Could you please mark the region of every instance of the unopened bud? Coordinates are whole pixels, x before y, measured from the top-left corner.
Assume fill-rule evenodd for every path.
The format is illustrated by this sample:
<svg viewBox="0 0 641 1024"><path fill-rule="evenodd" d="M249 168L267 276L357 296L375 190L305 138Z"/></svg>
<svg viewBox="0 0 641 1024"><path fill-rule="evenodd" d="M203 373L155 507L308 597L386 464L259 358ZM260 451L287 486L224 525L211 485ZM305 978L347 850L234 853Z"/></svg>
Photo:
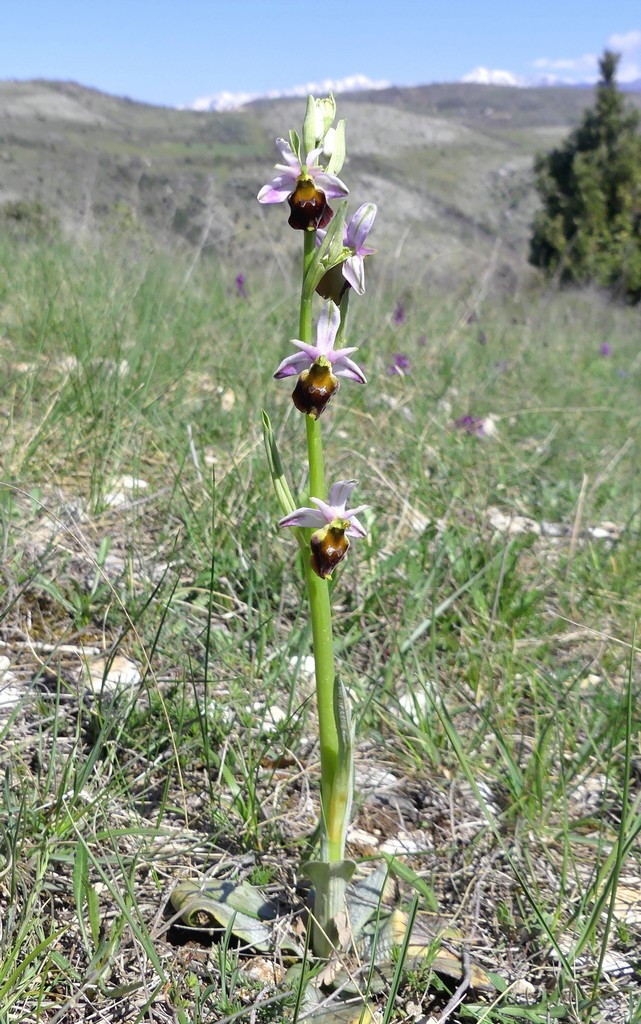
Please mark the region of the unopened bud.
<svg viewBox="0 0 641 1024"><path fill-rule="evenodd" d="M320 98L315 100L316 118L316 137L318 141L322 141L330 130L336 115L336 103L332 93L327 97Z"/></svg>

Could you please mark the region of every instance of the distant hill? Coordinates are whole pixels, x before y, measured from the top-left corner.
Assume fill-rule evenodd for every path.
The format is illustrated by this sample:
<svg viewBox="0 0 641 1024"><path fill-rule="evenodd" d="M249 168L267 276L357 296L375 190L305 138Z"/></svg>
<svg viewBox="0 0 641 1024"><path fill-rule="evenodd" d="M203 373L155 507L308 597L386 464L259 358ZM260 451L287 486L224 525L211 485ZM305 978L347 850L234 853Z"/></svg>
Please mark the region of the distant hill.
<svg viewBox="0 0 641 1024"><path fill-rule="evenodd" d="M279 210L260 207L254 200L278 156L272 140L301 122L304 106L300 98L260 101L240 110L217 113L161 108L114 97L73 83L43 81L15 82L0 82L0 210L9 203L38 201L73 235L92 237L107 233L147 239L150 244L215 252L244 270L268 257L281 262L300 248L293 232L280 231ZM386 252L386 265L392 272L410 265L424 279L478 278L494 250L498 275L509 281L516 268L525 267L529 225L537 202L531 183L533 155L559 142L592 100L590 91L562 88L529 89L457 83L361 92L338 97L340 116L347 116L349 161L344 171L355 207L367 199L379 204L375 244ZM628 97L641 108L641 94Z"/></svg>

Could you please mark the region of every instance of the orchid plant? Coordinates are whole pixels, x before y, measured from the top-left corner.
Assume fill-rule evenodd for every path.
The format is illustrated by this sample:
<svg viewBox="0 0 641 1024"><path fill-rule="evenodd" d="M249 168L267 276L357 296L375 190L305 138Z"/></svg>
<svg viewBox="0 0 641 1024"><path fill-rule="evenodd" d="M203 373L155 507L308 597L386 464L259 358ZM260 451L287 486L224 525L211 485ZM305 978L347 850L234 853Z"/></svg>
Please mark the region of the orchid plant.
<svg viewBox="0 0 641 1024"><path fill-rule="evenodd" d="M345 157L345 121L333 124L337 110L332 96L320 100L309 96L301 138L295 130L275 141L283 162L276 165L276 175L260 189L257 199L262 204L289 203L289 226L303 232L302 282L297 337L291 340L297 351L283 358L273 376L278 380L295 378L292 400L305 421L310 503L298 507L285 480L269 419L263 414L267 452L276 493L284 514L279 523L280 528L292 528L302 552L312 628L319 730L321 770L320 858L303 866L314 887L313 948L318 956L327 956L338 943L338 936L345 922L345 892L355 865L345 858L346 833L349 824L353 785L352 728L347 694L335 672L329 581L348 553L351 541L364 537L367 531L358 517L368 506L349 507L356 480L338 480L327 491L320 418L344 381L366 385L363 369L351 358L358 348L344 344L350 291L364 294L364 259L375 251L365 244L376 215L376 205L364 202L347 222L345 201L333 212L327 200L343 200L349 191L339 176ZM315 295L325 300L316 322L315 343L313 337Z"/></svg>
<svg viewBox="0 0 641 1024"><path fill-rule="evenodd" d="M367 531L360 517L368 506L352 504L357 481L349 479L326 484L321 418L346 379L348 396L367 383L364 371L352 357L358 348L345 340L350 292L365 292L365 260L374 251L366 243L376 215L376 205L367 201L347 220L347 187L339 177L345 157L345 122L333 126L336 110L332 96L326 99L309 98L301 136L290 130L289 140L276 140L282 159L273 178L258 192L258 201L267 205L288 202L290 227L303 232L302 283L294 352L284 356L272 376L295 383L291 397L305 424L308 478L307 495L302 502L295 501L287 482L268 415L263 411L264 438L272 481L282 512L278 527L289 530L299 545L310 612L315 670L321 777L318 857L302 866L313 887L312 946L315 955L328 961L311 985L304 965L307 949L295 933L278 929L278 947L300 958L297 999L304 999L318 1024L347 1020L373 1021L367 993L359 993L359 1007L350 1002L323 1013L325 983L340 992L353 982L353 968L384 969L386 964L399 979L392 951L398 949L401 965L405 956L429 957L436 971L485 991L494 992L493 981L477 966L445 948L434 955L433 941L446 933L449 941L464 941L440 916L423 912L415 925L416 897L410 913L381 908L386 879L393 865L388 859L364 879L350 883L356 865L345 854L353 791L353 732L347 692L336 672L329 582L348 556L352 542L364 538ZM238 885L210 876L203 884L188 877L177 884L169 898L184 927L226 928L256 951L273 949L272 929L278 910L246 879ZM408 372L409 358L397 352L392 373ZM351 963L338 969L336 951L352 953ZM393 316L397 324L406 317L400 302ZM244 277L236 281L238 295L244 292ZM339 199L335 213L327 201Z"/></svg>

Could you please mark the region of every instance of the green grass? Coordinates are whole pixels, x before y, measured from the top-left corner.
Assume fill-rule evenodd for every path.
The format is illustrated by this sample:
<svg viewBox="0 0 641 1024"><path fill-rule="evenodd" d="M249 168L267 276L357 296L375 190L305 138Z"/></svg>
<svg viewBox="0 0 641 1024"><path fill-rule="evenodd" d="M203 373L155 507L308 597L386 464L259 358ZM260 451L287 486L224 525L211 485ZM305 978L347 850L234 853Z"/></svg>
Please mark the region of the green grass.
<svg viewBox="0 0 641 1024"><path fill-rule="evenodd" d="M0 242L0 316L2 451L0 641L24 696L0 718L3 797L0 813L0 999L2 1024L109 1019L196 1022L247 1019L255 1002L258 1022L292 1019L292 1001L275 984L257 981L230 939L206 952L172 944L163 921L172 881L213 868L280 892L294 883L303 841L314 824L318 764L311 683L295 660L309 653L309 633L293 542L280 534L261 439L260 408L268 409L294 492L304 494L302 426L285 385L270 378L295 329L294 297L277 268L247 276L248 301L236 297L233 280L243 265L164 258L144 247L75 248L53 238ZM383 767L399 779L400 810L357 792L356 825L376 842L408 832L429 837L428 850L405 861L469 937L472 956L508 986L495 1003L468 997L451 1020L612 1020L612 1000L639 1021L640 988L602 974L613 951L639 968L640 907L625 911L616 886L640 886L639 690L634 628L639 616L640 527L638 314L592 293L558 293L520 284L508 299L484 298L481 281L444 298L418 278L395 282L379 261L364 304L354 303L350 333L371 383L361 390L346 384L322 420L330 478L358 477L360 500L369 502L368 539L355 546L333 589L339 670L354 700L358 764ZM83 647L126 656L139 668L139 682L119 694L89 695L81 682ZM428 1009L435 982L426 967L392 979L376 998L387 1021L405 1021L412 1001ZM538 532L501 533L492 510L533 519ZM454 425L461 416L492 417L496 431L481 438ZM512 982L525 976L534 987L529 1009L512 996ZM141 481L117 507L109 500L126 475ZM411 360L405 377L386 372L397 351ZM610 541L590 532L606 521L617 526ZM395 325L391 313L401 300L407 319Z"/></svg>

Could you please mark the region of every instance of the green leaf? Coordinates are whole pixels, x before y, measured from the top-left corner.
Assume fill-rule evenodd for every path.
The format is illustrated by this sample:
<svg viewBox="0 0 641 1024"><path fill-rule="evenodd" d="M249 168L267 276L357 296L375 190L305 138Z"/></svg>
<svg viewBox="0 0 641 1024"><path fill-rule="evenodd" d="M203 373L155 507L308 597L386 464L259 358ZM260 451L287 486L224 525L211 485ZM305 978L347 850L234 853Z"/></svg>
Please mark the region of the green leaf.
<svg viewBox="0 0 641 1024"><path fill-rule="evenodd" d="M363 879L359 879L348 887L346 894L346 902L352 933L352 940L356 943L366 925L377 912L383 900L385 886L390 874L388 866L385 862Z"/></svg>
<svg viewBox="0 0 641 1024"><path fill-rule="evenodd" d="M188 879L178 882L170 896L171 905L179 915L182 925L200 931L227 929L234 935L261 952L266 952L274 948L271 923L276 919L277 907L256 888L246 881L237 886L227 880L209 879L204 884ZM282 943L279 938L280 947L299 953L297 944L291 942Z"/></svg>
<svg viewBox="0 0 641 1024"><path fill-rule="evenodd" d="M100 918L98 894L89 879L89 862L87 846L83 840L79 839L77 845L73 868L72 884L78 920L86 945L97 947L100 941ZM91 933L91 943L87 933L84 920L85 906L86 905Z"/></svg>
<svg viewBox="0 0 641 1024"><path fill-rule="evenodd" d="M304 282L304 294L308 296L312 295L323 276L333 267L344 261L345 257L345 251L343 245L343 230L347 209L347 202L345 201L338 206L320 246L316 250L313 258L306 272Z"/></svg>
<svg viewBox="0 0 641 1024"><path fill-rule="evenodd" d="M388 854L383 854L390 874L394 875L407 883L424 898L427 909L435 912L439 909L437 900L432 887L427 884L424 879L417 875L409 866L402 863L396 856Z"/></svg>
<svg viewBox="0 0 641 1024"><path fill-rule="evenodd" d="M262 421L264 442L267 455L269 469L277 499L284 514L288 514L297 508L285 477L281 460L269 417L265 410L262 410ZM308 545L305 534L301 528L293 527L292 529L301 550L308 550Z"/></svg>
<svg viewBox="0 0 641 1024"><path fill-rule="evenodd" d="M290 130L289 135L289 139L291 148L300 163L301 156L300 151L300 138L298 134L295 130Z"/></svg>
<svg viewBox="0 0 641 1024"><path fill-rule="evenodd" d="M373 1024L376 1019L373 1005L366 1002L361 998L357 998L349 1002L339 1001L322 1008L305 1017L312 1024Z"/></svg>

